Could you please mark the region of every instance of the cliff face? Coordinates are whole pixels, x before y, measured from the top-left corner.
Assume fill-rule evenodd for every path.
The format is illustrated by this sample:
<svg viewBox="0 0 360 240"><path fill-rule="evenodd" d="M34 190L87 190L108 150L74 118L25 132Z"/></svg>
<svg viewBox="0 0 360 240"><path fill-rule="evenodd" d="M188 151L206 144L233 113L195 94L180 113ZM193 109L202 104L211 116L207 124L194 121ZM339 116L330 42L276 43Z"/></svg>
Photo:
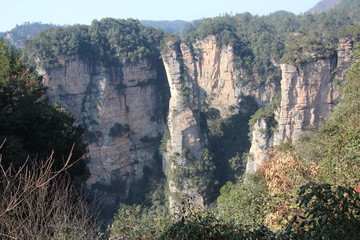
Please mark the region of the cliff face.
<svg viewBox="0 0 360 240"><path fill-rule="evenodd" d="M233 47L228 45L219 45L214 35L211 35L204 39L196 41L192 46L193 51L192 55L188 54L184 55L184 59L190 58L194 58L196 62L192 75L197 82L200 88L200 95L202 100L206 99L211 107L220 111L220 116L225 117L234 113L228 109L233 106L237 106L241 100L241 96L250 96L261 106L268 105L273 99L279 88L278 84L275 82L269 82L261 84L257 83L259 77L256 72L253 76L247 76L253 79L254 83L253 86L249 85L243 79L245 73L241 67L235 68L236 60Z"/></svg>
<svg viewBox="0 0 360 240"><path fill-rule="evenodd" d="M199 88L196 81L194 81L194 61L188 47L183 44L169 43L166 53L162 56L166 72L171 95L169 105L168 123L169 137L166 143L166 148L164 154L164 169L168 179L168 185L170 192L170 207L182 195L191 196L199 205L203 205L204 200L199 188L187 173L198 163L203 161L201 154L204 147L204 138L201 134L200 125Z"/></svg>
<svg viewBox="0 0 360 240"><path fill-rule="evenodd" d="M166 88L166 83L164 73L161 69L162 63L158 60L152 61L148 59L144 59L134 64L125 64L106 68L98 64L90 64L75 57L59 57L61 67L46 71L40 70L44 75L44 83L47 88L47 94L51 102L59 102L69 110L76 118L77 123L86 127L85 138L89 143L89 167L91 175L87 182L88 188L106 193L108 204L116 204L121 199L125 199L136 192L135 185L144 177L144 171L161 167L159 162L155 157L162 134L165 128L165 120L167 99L164 99L164 83Z"/></svg>
<svg viewBox="0 0 360 240"><path fill-rule="evenodd" d="M340 99L340 87L345 78L344 72L350 66L353 41L346 39L341 39L339 45L336 56L329 58L315 58L311 61L298 67L290 64L281 64L280 67L282 72L281 89L281 103L279 108L275 110L275 114L278 125L277 130L271 135L268 131L269 127L263 119L259 119L254 126L252 134L252 145L250 151L251 156L247 164L247 171L255 171L257 167L267 156L267 151L271 146L280 144L281 142L289 140L296 142L304 131L309 128L313 128L325 120L333 110Z"/></svg>
<svg viewBox="0 0 360 240"><path fill-rule="evenodd" d="M281 86L281 103L279 115L279 123L278 130L275 136L275 144L279 144L282 141L289 139L296 141L302 132L307 128L316 126L327 118L329 114L340 99L340 87L341 83L344 79L344 70L348 68L350 63L351 57L352 41L344 39L339 44L337 56L329 59L316 59L298 68L295 66L287 64L281 64L282 75Z"/></svg>
<svg viewBox="0 0 360 240"><path fill-rule="evenodd" d="M217 46L216 37L214 36L210 36L198 42L193 46L197 53L195 57L196 61L196 69L191 69L193 77L196 79L200 87L200 92L202 99L206 98L212 107L220 111L221 116L229 115L228 107L237 103L237 96L235 86L236 73L234 69L234 55L232 47L228 46ZM194 56L186 54L183 59L188 59Z"/></svg>
<svg viewBox="0 0 360 240"><path fill-rule="evenodd" d="M251 147L249 151L249 155L250 155L247 160L246 167L246 171L251 172L253 172L257 170L258 165L265 161L267 157L267 152L270 147L273 146L273 139L272 134L269 130L270 127L267 122L263 119L258 119L253 127L253 131L251 132L252 136Z"/></svg>
<svg viewBox="0 0 360 240"><path fill-rule="evenodd" d="M170 193L174 195L187 195L192 196L198 204L203 205L208 191L211 187L211 179L214 175L222 181L232 178L226 174L235 174L227 168L233 169L231 161L241 161L239 157L242 153L244 146L237 148L237 144L244 144L247 140L233 140L230 152L224 156L218 157L223 150L218 147L211 148L215 142L227 137L239 138L230 132L239 132L248 127L246 117L249 113L257 104L264 105L274 98L277 87L277 83L272 83L265 87L251 88L241 80L241 69L235 69L235 62L234 51L232 47L218 44L215 36L211 35L204 39L197 41L191 45L179 42L168 42L167 50L162 56L166 71L171 94L168 119L169 138L167 142L166 151L163 155L165 170L168 180ZM235 125L236 121L247 126L233 126L237 129L229 132L230 125ZM207 136L208 131L215 131L212 139ZM204 121L209 125L212 130L204 129ZM247 96L253 100L242 102L244 96ZM215 173L215 165L224 171ZM177 198L170 196L170 203L175 202ZM237 162L235 168L239 170L241 163ZM212 155L219 158L213 160Z"/></svg>
<svg viewBox="0 0 360 240"><path fill-rule="evenodd" d="M243 152L235 151L220 161L212 158L212 154L219 158L223 150L217 152L209 147L215 143L207 135L209 129L204 129L204 120L216 127L233 138L228 124L247 124L248 120L240 115L249 112L249 106L241 104L243 97L248 96L255 105L268 106L280 90L277 82L248 84L242 81L242 69L236 69L233 49L229 46L218 46L215 36L210 36L202 40L198 40L190 46L180 42L168 42L161 59L144 58L132 64L119 62L106 67L100 63L92 63L77 57L59 56L60 67L49 70L39 69L44 78L44 83L48 88L47 93L51 103L59 102L73 113L78 123L86 128L85 138L89 143L89 165L91 176L87 183L88 188L105 193L108 206L116 206L117 202L137 194L141 182L162 166L167 178L171 206L183 195L190 196L200 205L204 205L214 176L219 177L222 173L214 168L225 169L223 165L230 165L233 158L239 168L240 157ZM248 171L255 171L257 167L266 157L267 149L289 138L296 141L301 133L308 127L315 126L327 117L339 99L339 84L344 78L343 72L349 65L351 58L352 41L342 40L339 46L337 57L327 59L318 58L299 67L288 64L282 64L281 103L275 114L279 126L273 134L269 129L268 123L263 119L258 119L255 124L250 151L251 158L247 164ZM201 112L204 103L216 116L205 119ZM164 132L162 160L156 157L161 138ZM244 141L236 140L237 144L244 144ZM217 136L217 141L221 141L222 137Z"/></svg>
<svg viewBox="0 0 360 240"><path fill-rule="evenodd" d="M281 65L282 74L281 89L282 98L281 102L278 131L276 139L276 144L287 139L297 140L306 127L316 126L319 122L324 120L333 108L338 95L335 90L335 88L333 81L333 70L334 72L336 62L332 59L327 59L323 60L318 60L308 64L300 68L286 64Z"/></svg>

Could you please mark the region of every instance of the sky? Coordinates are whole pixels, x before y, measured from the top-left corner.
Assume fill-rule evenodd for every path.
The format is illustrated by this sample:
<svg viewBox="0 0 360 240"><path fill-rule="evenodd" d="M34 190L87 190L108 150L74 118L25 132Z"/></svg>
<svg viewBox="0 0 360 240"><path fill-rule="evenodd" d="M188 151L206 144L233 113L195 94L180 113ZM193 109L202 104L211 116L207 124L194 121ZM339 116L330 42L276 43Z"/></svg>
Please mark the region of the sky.
<svg viewBox="0 0 360 240"><path fill-rule="evenodd" d="M189 21L209 17L215 17L226 13L231 14L249 12L254 15L265 15L280 10L284 10L299 14L304 13L321 0L179 0L175 1L169 0L69 0L0 0L1 4L0 25L0 31L7 31L26 22L34 22L51 23L60 25L85 24L90 24L93 19L99 20L106 17L120 18L124 19L129 18L133 18L141 20L184 20Z"/></svg>

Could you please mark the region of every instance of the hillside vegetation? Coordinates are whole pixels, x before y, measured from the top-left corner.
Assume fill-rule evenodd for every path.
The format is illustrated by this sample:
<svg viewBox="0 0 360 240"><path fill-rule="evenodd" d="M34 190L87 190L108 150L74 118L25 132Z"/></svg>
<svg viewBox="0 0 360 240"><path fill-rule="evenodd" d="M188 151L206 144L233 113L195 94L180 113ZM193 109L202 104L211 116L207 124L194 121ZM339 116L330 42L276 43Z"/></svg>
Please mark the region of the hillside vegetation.
<svg viewBox="0 0 360 240"><path fill-rule="evenodd" d="M107 18L100 21L94 20L90 26L82 25L77 25L61 28L52 28L40 33L32 40L28 40L24 51L26 58L25 60L31 65L37 57L41 62L43 68L54 68L59 67L58 56L63 55L75 55L87 61L93 62L98 61L106 65L114 63L129 62L134 62L143 58L159 55L158 47L164 33L153 28L144 27L138 20L131 19L127 20L119 20Z"/></svg>
<svg viewBox="0 0 360 240"><path fill-rule="evenodd" d="M23 48L25 40L34 38L36 35L45 30L49 28L58 27L57 25L41 23L42 22L37 22L31 23L27 22L21 25L16 25L14 28L9 31L5 32L0 32L0 37L6 40L11 43L11 44L17 48Z"/></svg>
<svg viewBox="0 0 360 240"><path fill-rule="evenodd" d="M145 190L143 203L128 202L121 204L111 223L101 236L97 235L97 222L88 204L74 185L81 186L90 174L86 166L86 145L83 141L84 129L74 125L75 119L60 105L50 105L44 95L45 90L41 84L41 77L36 74L33 68L35 63L45 69L59 68L61 56L78 57L92 66L96 64L102 67L135 63L144 59L159 59L164 41L170 39L175 42L182 41L190 46L198 40L214 34L218 44L231 46L235 53L235 67L243 71L236 83L255 89L270 84L280 85L281 75L278 65L284 62L299 67L318 58L336 58L336 49L341 38L347 38L356 43L360 38L360 0L344 0L334 8L321 14L306 14L298 16L282 10L266 16L254 16L248 13L222 16L194 21L185 25L181 37L167 34L160 30L144 26L137 20L104 19L94 20L90 26L82 25L46 29L31 40L26 41L26 46L22 53L0 38L0 196L7 196L0 199L0 239L105 239L107 234L114 239L191 239L360 239L360 53L359 44L355 47L350 69L346 73L346 80L342 86L342 99L328 119L315 129L306 131L298 142L284 142L270 150L268 158L255 173L243 175L245 153L249 148L250 143L247 136L252 126L247 125L248 119L252 125L256 118L264 118L275 128L274 112L279 104L275 101L256 113L257 105L253 100L245 101L248 111L221 120L217 112L202 103L204 126L210 148L203 152L209 163L208 168L194 166L186 175L213 170L215 177L211 182L219 191L210 192L208 197L217 200L205 209L199 207L184 195L173 209L169 209L166 195L169 191L162 180ZM114 137L130 131L129 126L118 123L109 134ZM203 184L201 176L188 176L199 180L198 188ZM169 134L165 132L162 145L168 140ZM209 119L218 121L208 127ZM150 139L143 137L144 143Z"/></svg>

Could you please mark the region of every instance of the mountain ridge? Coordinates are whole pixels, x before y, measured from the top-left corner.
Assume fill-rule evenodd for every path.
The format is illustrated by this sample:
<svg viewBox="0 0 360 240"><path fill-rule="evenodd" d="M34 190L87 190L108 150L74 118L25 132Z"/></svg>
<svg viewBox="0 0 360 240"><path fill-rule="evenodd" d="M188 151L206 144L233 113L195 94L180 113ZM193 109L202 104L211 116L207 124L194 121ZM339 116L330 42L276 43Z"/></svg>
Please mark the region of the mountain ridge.
<svg viewBox="0 0 360 240"><path fill-rule="evenodd" d="M306 12L308 13L319 13L327 11L331 9L341 2L343 0L322 0L319 2L313 7Z"/></svg>

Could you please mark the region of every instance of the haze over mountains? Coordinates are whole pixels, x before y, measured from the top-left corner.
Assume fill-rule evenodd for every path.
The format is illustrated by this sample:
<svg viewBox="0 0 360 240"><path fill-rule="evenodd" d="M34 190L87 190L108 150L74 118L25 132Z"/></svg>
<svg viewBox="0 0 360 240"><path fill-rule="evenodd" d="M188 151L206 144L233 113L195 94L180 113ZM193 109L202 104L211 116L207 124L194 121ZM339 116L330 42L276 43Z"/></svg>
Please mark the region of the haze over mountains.
<svg viewBox="0 0 360 240"><path fill-rule="evenodd" d="M332 8L337 4L341 2L341 0L323 0L318 3L312 8L307 12L312 13L319 13L330 10Z"/></svg>

